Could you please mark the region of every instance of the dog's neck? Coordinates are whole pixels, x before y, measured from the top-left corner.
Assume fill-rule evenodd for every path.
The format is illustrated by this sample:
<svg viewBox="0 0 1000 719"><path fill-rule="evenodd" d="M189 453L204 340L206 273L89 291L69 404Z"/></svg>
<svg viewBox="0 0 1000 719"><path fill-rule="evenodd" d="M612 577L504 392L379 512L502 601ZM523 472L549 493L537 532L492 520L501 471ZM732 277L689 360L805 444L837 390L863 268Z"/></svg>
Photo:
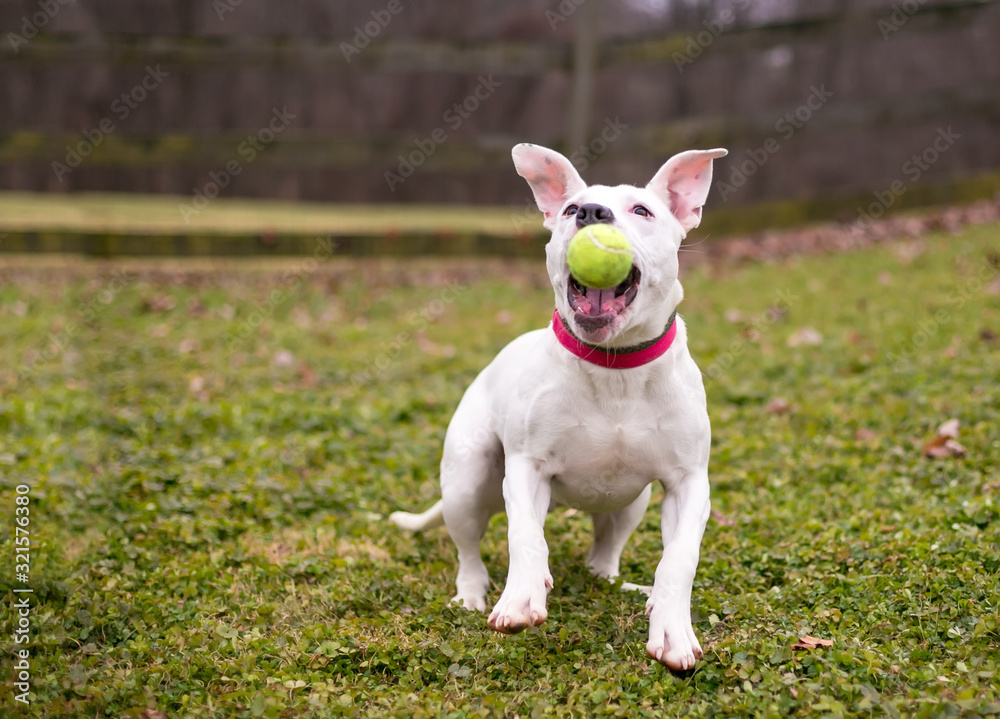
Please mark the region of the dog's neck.
<svg viewBox="0 0 1000 719"><path fill-rule="evenodd" d="M567 326L557 309L553 315L552 325L554 333L562 346L577 357L593 364L610 369L630 369L647 364L663 355L671 346L677 333L676 310L670 317L664 330L657 338L631 347L611 348L603 348L588 344L576 337Z"/></svg>

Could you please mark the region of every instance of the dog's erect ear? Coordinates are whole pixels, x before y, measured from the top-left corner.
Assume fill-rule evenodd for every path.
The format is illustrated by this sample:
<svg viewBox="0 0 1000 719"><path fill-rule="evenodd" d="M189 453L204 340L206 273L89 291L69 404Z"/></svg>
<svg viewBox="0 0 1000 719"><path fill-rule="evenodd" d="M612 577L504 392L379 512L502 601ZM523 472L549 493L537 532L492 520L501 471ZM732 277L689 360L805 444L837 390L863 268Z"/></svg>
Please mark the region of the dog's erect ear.
<svg viewBox="0 0 1000 719"><path fill-rule="evenodd" d="M523 143L515 146L511 152L517 173L526 179L533 192L538 207L543 213L545 218L542 224L548 229L553 229L557 215L566 199L587 186L569 160L558 152L536 145Z"/></svg>
<svg viewBox="0 0 1000 719"><path fill-rule="evenodd" d="M719 148L710 150L695 150L679 153L666 162L647 185L647 189L651 190L664 201L685 230L689 231L700 224L702 212L712 180L713 160L728 155L728 150Z"/></svg>

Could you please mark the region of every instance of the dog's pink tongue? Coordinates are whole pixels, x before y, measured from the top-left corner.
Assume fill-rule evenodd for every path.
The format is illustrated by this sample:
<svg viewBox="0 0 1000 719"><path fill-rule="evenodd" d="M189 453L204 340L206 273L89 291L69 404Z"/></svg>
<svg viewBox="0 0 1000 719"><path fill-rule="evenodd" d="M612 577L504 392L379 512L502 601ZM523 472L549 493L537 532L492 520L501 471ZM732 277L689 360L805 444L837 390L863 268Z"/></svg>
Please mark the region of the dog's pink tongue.
<svg viewBox="0 0 1000 719"><path fill-rule="evenodd" d="M586 288L586 299L590 306L587 310L588 314L595 315L614 312L615 313L621 312L624 308L625 304L625 296L615 297L615 288L603 289Z"/></svg>

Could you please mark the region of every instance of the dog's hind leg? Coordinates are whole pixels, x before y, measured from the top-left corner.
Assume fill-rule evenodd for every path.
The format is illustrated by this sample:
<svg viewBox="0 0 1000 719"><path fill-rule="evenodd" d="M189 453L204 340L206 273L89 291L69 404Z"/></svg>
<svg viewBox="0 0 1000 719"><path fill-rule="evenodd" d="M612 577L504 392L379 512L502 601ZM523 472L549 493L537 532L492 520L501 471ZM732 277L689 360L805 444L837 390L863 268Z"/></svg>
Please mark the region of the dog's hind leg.
<svg viewBox="0 0 1000 719"><path fill-rule="evenodd" d="M640 495L630 504L617 512L603 513L596 513L592 515L594 530L594 542L590 552L588 563L592 573L603 578L618 577L620 558L627 541L641 521L649 502L652 485L647 485Z"/></svg>
<svg viewBox="0 0 1000 719"><path fill-rule="evenodd" d="M457 592L451 601L462 604L465 608L486 611L486 597L490 584L489 575L480 553L480 544L492 516L504 509L502 489L504 472L504 455L502 445L482 417L469 406L459 408L448 430L441 467L441 477L443 517L449 533L457 547L459 564L456 586Z"/></svg>

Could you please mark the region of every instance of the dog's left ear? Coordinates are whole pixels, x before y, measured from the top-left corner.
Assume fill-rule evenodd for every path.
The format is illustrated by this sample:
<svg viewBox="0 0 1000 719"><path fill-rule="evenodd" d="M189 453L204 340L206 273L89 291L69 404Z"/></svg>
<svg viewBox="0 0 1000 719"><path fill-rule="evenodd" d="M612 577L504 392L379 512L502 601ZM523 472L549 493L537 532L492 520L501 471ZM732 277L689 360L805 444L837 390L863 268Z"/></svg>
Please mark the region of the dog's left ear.
<svg viewBox="0 0 1000 719"><path fill-rule="evenodd" d="M566 199L583 189L586 185L570 161L559 152L540 146L521 142L512 149L512 156L517 173L526 179L533 192L537 205L544 215L543 226L550 230L554 228L558 213Z"/></svg>
<svg viewBox="0 0 1000 719"><path fill-rule="evenodd" d="M653 192L664 201L685 230L689 231L700 224L702 212L712 180L713 160L729 154L726 149L719 148L710 150L695 150L679 153L666 162L647 185L647 189Z"/></svg>

